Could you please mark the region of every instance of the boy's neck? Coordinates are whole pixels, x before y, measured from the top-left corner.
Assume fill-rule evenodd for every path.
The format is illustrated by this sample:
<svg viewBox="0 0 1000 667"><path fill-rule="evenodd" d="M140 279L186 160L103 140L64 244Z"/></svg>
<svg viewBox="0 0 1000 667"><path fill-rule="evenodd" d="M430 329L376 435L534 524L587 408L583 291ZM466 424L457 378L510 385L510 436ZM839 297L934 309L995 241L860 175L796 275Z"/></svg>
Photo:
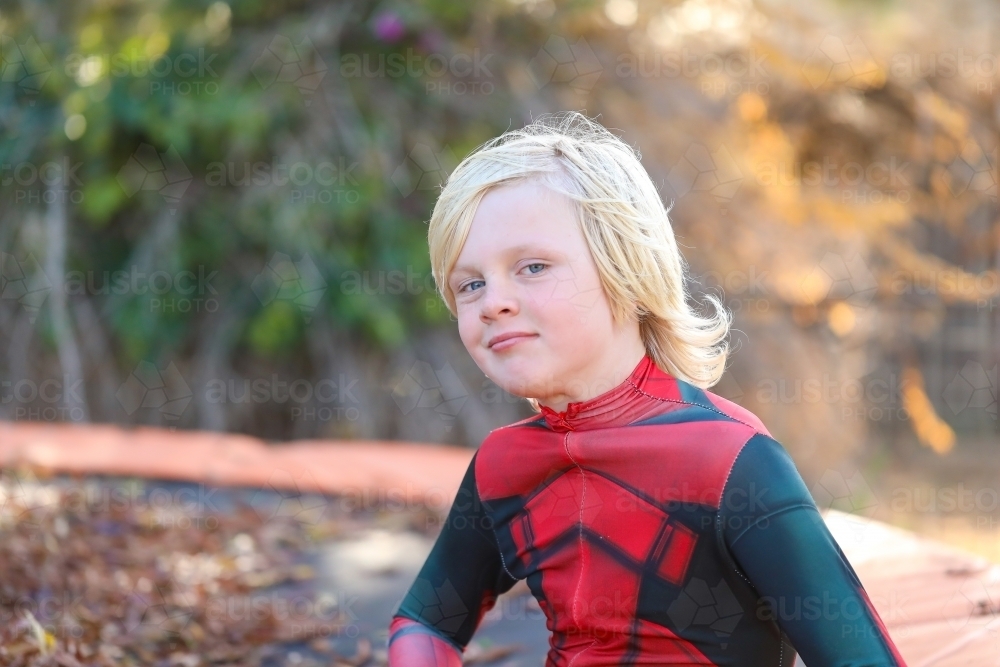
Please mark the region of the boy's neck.
<svg viewBox="0 0 1000 667"><path fill-rule="evenodd" d="M627 354L615 355L614 364L610 369L595 372L592 376L584 378L576 378L567 382L568 386L585 387L586 391L576 395L559 394L551 397L537 399L540 406L557 413L565 412L570 405L590 402L619 388L636 370L647 354L643 345ZM609 388L602 391L598 391L599 386Z"/></svg>

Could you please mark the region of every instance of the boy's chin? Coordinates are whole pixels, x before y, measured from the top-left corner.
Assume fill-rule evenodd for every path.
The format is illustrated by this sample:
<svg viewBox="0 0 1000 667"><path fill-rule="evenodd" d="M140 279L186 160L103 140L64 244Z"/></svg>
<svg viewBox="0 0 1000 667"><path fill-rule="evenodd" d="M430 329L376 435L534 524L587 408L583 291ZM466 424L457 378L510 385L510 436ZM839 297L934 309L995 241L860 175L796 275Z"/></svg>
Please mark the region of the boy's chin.
<svg viewBox="0 0 1000 667"><path fill-rule="evenodd" d="M533 398L550 395L555 378L550 375L548 360L543 355L531 354L522 356L506 358L502 363L489 363L496 360L486 360L480 367L493 383L509 394L521 398Z"/></svg>
<svg viewBox="0 0 1000 667"><path fill-rule="evenodd" d="M497 384L506 392L511 395L521 398L530 398L543 394L541 384L534 378L522 378L506 377L501 379Z"/></svg>
<svg viewBox="0 0 1000 667"><path fill-rule="evenodd" d="M501 388L507 393L518 398L530 398L536 394L528 386L527 388L523 385L510 386L510 385L505 386L501 384Z"/></svg>

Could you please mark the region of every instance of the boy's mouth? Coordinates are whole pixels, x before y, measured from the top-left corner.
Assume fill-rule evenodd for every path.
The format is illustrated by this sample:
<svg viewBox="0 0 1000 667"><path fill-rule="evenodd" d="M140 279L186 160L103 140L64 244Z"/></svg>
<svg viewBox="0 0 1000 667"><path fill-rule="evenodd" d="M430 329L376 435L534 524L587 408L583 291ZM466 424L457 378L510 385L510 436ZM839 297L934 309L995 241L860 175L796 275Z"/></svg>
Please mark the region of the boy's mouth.
<svg viewBox="0 0 1000 667"><path fill-rule="evenodd" d="M487 346L494 351L500 351L509 348L518 343L538 336L537 335L525 332L506 332L508 333L499 334L490 339Z"/></svg>

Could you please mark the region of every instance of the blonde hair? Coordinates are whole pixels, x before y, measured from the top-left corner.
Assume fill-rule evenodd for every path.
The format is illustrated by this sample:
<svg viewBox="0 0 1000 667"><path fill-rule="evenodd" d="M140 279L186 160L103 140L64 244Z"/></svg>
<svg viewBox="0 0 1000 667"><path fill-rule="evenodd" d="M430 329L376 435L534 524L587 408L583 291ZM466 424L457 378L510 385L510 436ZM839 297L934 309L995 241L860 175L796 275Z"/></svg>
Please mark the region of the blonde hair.
<svg viewBox="0 0 1000 667"><path fill-rule="evenodd" d="M482 144L459 164L446 180L429 221L428 239L432 273L440 294L452 315L457 316L455 296L447 281L464 244L480 201L489 190L533 178L568 197L576 206L585 238L594 259L616 323L637 317L645 350L661 370L704 390L720 381L729 352L728 337L732 316L714 295L705 295L716 311L713 317L701 317L689 306L685 272L687 265L678 249L668 214L656 188L640 161L641 154L601 125L577 111L543 115L522 129L512 130ZM535 411L541 410L536 399L528 399Z"/></svg>

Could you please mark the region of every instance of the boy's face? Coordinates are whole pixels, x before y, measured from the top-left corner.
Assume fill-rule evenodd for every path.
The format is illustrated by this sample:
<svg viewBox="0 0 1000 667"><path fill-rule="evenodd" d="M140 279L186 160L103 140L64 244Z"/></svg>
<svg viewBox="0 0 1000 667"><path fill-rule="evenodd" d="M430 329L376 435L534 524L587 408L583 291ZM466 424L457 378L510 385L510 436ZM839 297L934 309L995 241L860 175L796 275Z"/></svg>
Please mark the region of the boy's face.
<svg viewBox="0 0 1000 667"><path fill-rule="evenodd" d="M490 190L481 201L449 283L455 294L459 332L463 343L482 371L496 384L513 395L537 398L542 404L562 410L566 402L585 399L612 388L600 379L621 367L622 354L629 355L639 340L638 325L616 330L607 296L600 282L597 267L587 245L571 200L531 180ZM495 343L496 337L517 333L518 337Z"/></svg>

